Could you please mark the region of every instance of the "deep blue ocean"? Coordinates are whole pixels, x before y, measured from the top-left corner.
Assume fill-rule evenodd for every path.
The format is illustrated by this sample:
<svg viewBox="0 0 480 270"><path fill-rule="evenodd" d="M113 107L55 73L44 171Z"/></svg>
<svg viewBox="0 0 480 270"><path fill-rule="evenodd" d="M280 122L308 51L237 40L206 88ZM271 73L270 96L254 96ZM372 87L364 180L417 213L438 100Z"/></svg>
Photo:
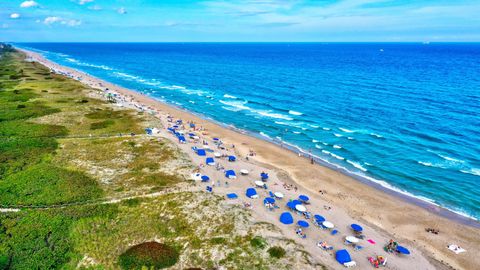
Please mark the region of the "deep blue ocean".
<svg viewBox="0 0 480 270"><path fill-rule="evenodd" d="M470 217L480 219L480 44L451 44L317 43L68 43L31 43L17 46L36 50L49 59L122 86L127 87L223 123L258 134L266 139L284 142L306 153L310 152L324 161L387 187L439 205Z"/></svg>

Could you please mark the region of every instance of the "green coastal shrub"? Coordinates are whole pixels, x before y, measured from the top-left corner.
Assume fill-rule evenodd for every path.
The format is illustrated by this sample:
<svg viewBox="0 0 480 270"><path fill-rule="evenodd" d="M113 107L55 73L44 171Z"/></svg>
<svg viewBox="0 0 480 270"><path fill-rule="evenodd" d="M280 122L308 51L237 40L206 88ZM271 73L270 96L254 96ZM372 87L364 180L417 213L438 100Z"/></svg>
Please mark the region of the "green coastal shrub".
<svg viewBox="0 0 480 270"><path fill-rule="evenodd" d="M254 247L260 249L264 249L267 245L267 243L265 239L259 236L255 236L250 240L250 244Z"/></svg>
<svg viewBox="0 0 480 270"><path fill-rule="evenodd" d="M174 248L168 245L156 242L145 242L131 247L126 251L120 255L119 259L119 263L122 268L126 270L137 269L141 269L144 267L156 269L161 269L169 267L174 265L178 262L179 255L178 251Z"/></svg>
<svg viewBox="0 0 480 270"><path fill-rule="evenodd" d="M269 248L267 252L268 252L271 257L276 258L281 258L285 256L286 252L283 248L278 246L274 246L274 247Z"/></svg>

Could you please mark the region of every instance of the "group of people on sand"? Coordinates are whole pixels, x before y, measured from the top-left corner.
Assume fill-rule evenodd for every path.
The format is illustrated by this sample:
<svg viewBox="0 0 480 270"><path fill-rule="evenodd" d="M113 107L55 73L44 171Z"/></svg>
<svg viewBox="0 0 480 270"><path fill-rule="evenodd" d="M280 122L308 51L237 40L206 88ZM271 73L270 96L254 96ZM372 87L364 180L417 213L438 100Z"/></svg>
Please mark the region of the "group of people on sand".
<svg viewBox="0 0 480 270"><path fill-rule="evenodd" d="M426 231L427 232L438 235L439 234L439 230L437 229L431 228L427 228L425 229Z"/></svg>
<svg viewBox="0 0 480 270"><path fill-rule="evenodd" d="M392 239L390 239L388 243L385 247L385 251L391 253L395 252L397 250L398 244L397 242Z"/></svg>
<svg viewBox="0 0 480 270"><path fill-rule="evenodd" d="M284 183L283 186L286 190L289 190L294 189L295 191L296 192L298 188L297 187L296 185Z"/></svg>
<svg viewBox="0 0 480 270"><path fill-rule="evenodd" d="M301 238L306 238L306 234L303 232L302 228L297 228L296 230L296 234Z"/></svg>
<svg viewBox="0 0 480 270"><path fill-rule="evenodd" d="M317 244L317 246L325 250L333 250L333 246L329 245L328 244L326 241L319 241Z"/></svg>

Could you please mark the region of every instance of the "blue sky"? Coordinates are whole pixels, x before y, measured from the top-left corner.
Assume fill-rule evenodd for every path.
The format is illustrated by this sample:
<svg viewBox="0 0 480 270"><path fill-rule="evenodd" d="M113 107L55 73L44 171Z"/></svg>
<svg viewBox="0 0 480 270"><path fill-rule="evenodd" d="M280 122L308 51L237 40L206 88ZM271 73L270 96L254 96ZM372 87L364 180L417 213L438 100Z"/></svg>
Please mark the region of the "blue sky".
<svg viewBox="0 0 480 270"><path fill-rule="evenodd" d="M30 1L0 0L0 40L17 42L28 41L156 41L270 41L393 41L480 41L480 1L462 0L317 0L313 1L303 0L196 0L40 0Z"/></svg>

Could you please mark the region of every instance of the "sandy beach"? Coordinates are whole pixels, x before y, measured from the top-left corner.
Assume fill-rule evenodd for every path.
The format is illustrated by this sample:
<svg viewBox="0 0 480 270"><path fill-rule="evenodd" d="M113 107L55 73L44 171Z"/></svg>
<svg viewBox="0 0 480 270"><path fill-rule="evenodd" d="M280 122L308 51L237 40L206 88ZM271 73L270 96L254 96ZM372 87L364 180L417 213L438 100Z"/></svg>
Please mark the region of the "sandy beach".
<svg viewBox="0 0 480 270"><path fill-rule="evenodd" d="M222 195L233 192L239 194L239 199L230 202L239 203L248 202L252 204L252 214L257 220L273 223L282 229L284 235L303 245L318 263L324 264L333 269L345 268L336 262L332 251L325 251L316 246L319 241L326 241L337 249L348 249L359 270L373 268L367 258L376 255L385 255L388 259L387 268L392 269L478 269L480 265L480 258L472 255L480 253L480 229L437 215L442 210L435 207L426 209L398 198L329 168L316 164L311 164L310 159L274 144L222 126L148 97L139 93L101 80L79 71L58 65L33 52L23 50L29 60L38 62L48 67L54 72L73 78L104 93L115 93L118 105L148 112L155 115L162 121L164 128L159 127L159 133L153 135L169 138L174 142L198 164L200 173L207 175L219 185L214 187L214 193ZM328 230L322 230L313 226L305 230L308 238L302 239L296 234L294 225L285 226L279 222L279 215L286 210L285 203L290 199L296 199L301 193L310 196L309 212L322 215L334 224L339 233L333 237ZM239 176L234 180L228 180L229 186L225 186L226 179L222 171L212 166L205 166L205 157L198 156L191 150L192 146L202 147L202 140L208 141L210 147L214 148L212 137L220 137L227 149L220 151L225 154L235 154L239 159L235 162L229 162L224 159L217 160L227 169L233 169L239 174L240 169L248 169L249 176ZM265 190L259 189L260 199L251 200L245 197L245 189L255 186L254 180L259 180L260 172L269 172L270 178L267 184L270 190L281 192L286 196L282 201L277 202L280 208L272 212L263 206L263 199L268 196ZM198 142L189 141L185 144L179 143L175 136L165 129L172 125L171 120L182 119L184 123L192 120L202 135ZM351 247L344 244L345 237L354 234L349 227L352 223L360 224L364 229L365 240L361 240L362 250L356 251ZM384 252L383 247L391 238L409 248L412 254L408 256L401 256ZM467 252L456 254L447 248L451 243L463 247ZM439 235L426 232L426 228L439 229ZM203 191L206 185L213 185L200 183L200 187ZM369 243L367 239L374 240L375 244ZM301 216L294 215L295 222ZM192 131L186 127L185 132Z"/></svg>

